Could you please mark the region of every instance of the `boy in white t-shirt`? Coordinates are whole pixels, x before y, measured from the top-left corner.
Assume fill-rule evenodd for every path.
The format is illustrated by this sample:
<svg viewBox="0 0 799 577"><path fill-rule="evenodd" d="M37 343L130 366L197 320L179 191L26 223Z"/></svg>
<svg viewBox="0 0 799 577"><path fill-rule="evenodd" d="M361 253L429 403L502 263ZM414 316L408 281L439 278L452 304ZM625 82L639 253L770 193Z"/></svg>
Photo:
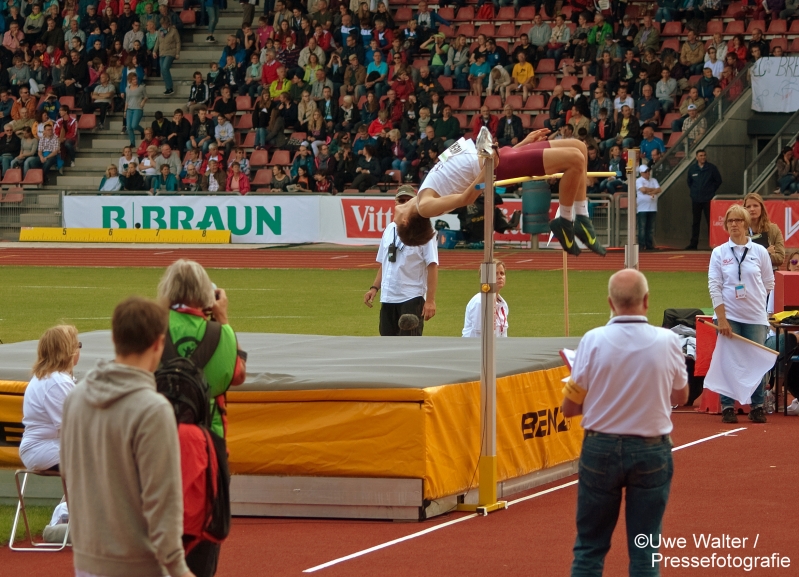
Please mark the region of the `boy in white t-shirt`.
<svg viewBox="0 0 799 577"><path fill-rule="evenodd" d="M476 143L462 138L439 156L439 160L421 184L416 201L395 208L394 219L400 239L408 246L422 246L435 235L430 219L474 203L483 191L483 163L478 155L478 149L484 152L493 151L496 180L563 173L560 183L560 216L550 222L550 228L565 251L578 256L580 249L575 241L575 236L593 251L601 255L606 254L588 217L587 190L587 150L585 144L576 139L547 141L548 129L533 131L522 141L513 147L504 147L497 151L487 127L482 127Z"/></svg>

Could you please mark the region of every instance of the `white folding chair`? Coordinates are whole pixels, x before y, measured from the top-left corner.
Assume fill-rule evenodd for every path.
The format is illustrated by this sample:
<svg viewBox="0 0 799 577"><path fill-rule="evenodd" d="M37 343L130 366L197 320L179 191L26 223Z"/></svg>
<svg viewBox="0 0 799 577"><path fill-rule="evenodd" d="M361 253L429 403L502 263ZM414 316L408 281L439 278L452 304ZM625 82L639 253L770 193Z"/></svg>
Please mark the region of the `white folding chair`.
<svg viewBox="0 0 799 577"><path fill-rule="evenodd" d="M33 475L45 477L58 477L62 479L62 485L64 490L65 500L66 498L66 486L59 472L55 471L42 471L21 469L15 471L15 480L19 499L8 545L10 549L14 551L35 552L55 552L63 550L68 544L69 532L69 525L65 533L63 542L57 543L36 542L31 531L25 507L24 494L29 475ZM25 534L22 541L27 540L31 543L31 547L22 547L14 545L16 536L17 528L21 516L25 529ZM22 479L20 483L20 476Z"/></svg>

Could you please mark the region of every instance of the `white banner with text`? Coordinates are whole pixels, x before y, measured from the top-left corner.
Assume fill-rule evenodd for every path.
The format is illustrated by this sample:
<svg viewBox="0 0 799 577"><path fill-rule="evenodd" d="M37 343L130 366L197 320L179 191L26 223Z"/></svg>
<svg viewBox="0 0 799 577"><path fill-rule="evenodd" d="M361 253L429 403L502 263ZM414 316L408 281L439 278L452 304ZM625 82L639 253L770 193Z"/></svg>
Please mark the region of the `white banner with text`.
<svg viewBox="0 0 799 577"><path fill-rule="evenodd" d="M752 96L752 110L762 112L792 113L799 110L799 57L791 56L783 56L779 57L764 57L757 60L752 67L751 72Z"/></svg>

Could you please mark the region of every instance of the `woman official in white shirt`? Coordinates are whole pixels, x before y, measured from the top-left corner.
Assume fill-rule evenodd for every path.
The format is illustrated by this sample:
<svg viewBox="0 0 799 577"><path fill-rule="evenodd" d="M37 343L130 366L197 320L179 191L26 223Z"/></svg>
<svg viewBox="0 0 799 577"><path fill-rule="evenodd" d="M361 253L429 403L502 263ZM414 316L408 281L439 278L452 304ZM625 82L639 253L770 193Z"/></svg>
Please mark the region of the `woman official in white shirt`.
<svg viewBox="0 0 799 577"><path fill-rule="evenodd" d="M64 400L75 385L73 374L74 367L79 361L81 344L78 340L78 331L74 326L60 325L48 329L38 341L37 360L33 368L33 377L25 390L23 402L23 420L24 430L19 451L21 460L27 469L59 471L60 433Z"/></svg>
<svg viewBox="0 0 799 577"><path fill-rule="evenodd" d="M774 276L768 251L762 246L751 241L747 234L750 222L749 213L740 205L736 204L729 207L725 215L724 227L730 235L730 241L713 249L709 267L709 290L721 335L729 338L734 333L760 344L765 343L768 326L767 313L767 295L774 287ZM764 384L763 380L751 396L749 419L757 423L765 423L764 400ZM723 423L738 423L734 408L734 399L721 395Z"/></svg>
<svg viewBox="0 0 799 577"><path fill-rule="evenodd" d="M505 285L506 281L506 272L504 263L500 260L494 258L494 263L496 266L496 302L494 314L494 328L496 337L507 337L509 308L507 302L500 296L500 292ZM481 293L477 293L468 303L466 309L464 327L462 333L462 337L480 337L482 330L481 305Z"/></svg>

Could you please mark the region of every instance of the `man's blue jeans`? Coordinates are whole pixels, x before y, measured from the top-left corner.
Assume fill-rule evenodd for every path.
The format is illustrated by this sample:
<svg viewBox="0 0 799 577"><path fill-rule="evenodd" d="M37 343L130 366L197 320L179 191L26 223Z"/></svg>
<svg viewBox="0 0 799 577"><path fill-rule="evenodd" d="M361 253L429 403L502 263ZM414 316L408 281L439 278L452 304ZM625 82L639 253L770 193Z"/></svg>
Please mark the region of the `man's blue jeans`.
<svg viewBox="0 0 799 577"><path fill-rule="evenodd" d="M650 249L654 249L654 236L656 216L658 214L654 211L637 212L637 235L639 247Z"/></svg>
<svg viewBox="0 0 799 577"><path fill-rule="evenodd" d="M742 336L759 344L765 344L768 328L766 325L762 325L743 323L727 319L730 325L733 333ZM766 376L765 374L754 393L751 396L750 409L764 406L764 399L765 391L764 387ZM722 410L726 408L734 408L735 404L735 399L720 395L720 399ZM718 338L727 338L720 336Z"/></svg>
<svg viewBox="0 0 799 577"><path fill-rule="evenodd" d="M161 75L164 81L166 91L170 91L173 90L173 82L171 72L171 66L175 58L172 56L160 56L159 61L161 71Z"/></svg>
<svg viewBox="0 0 799 577"><path fill-rule="evenodd" d="M639 577L656 577L660 574L658 565L652 565L652 555L658 551L658 546L663 516L668 499L673 471L671 439L667 436L648 438L602 434L586 431L580 458L577 511L577 537L574 547L574 558L571 577L598 577L602 575L605 557L610 548L612 534L617 524L624 487L628 553L630 559L629 574ZM642 548L636 545L638 535L647 535L648 541Z"/></svg>
<svg viewBox="0 0 799 577"><path fill-rule="evenodd" d="M11 167L11 164L15 157L13 154L7 153L0 156L0 164L2 167L2 172L3 176Z"/></svg>

